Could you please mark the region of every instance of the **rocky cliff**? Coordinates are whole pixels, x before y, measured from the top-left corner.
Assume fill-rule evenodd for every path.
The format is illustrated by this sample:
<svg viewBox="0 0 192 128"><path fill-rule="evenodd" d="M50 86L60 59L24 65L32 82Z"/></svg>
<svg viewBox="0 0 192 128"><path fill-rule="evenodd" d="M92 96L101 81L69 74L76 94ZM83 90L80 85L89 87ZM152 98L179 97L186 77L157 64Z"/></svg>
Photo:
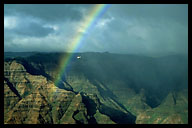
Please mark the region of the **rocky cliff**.
<svg viewBox="0 0 192 128"><path fill-rule="evenodd" d="M73 124L80 123L84 124L93 123L108 123L113 124L118 122L114 119L111 119L111 114L109 113L106 114L102 112L101 106L101 103L97 95L93 95L88 93L78 93L71 91L67 91L67 90L56 87L54 83L45 77L41 75L32 75L26 71L25 67L21 64L15 61L4 62L4 119L4 123L11 124Z"/></svg>
<svg viewBox="0 0 192 128"><path fill-rule="evenodd" d="M20 64L15 61L5 62L4 65L4 116L4 123L13 124L73 124L80 123L87 124L91 122L89 117L87 113L87 109L85 104L82 99L83 95L79 93L77 94L71 91L67 91L64 89L60 89L54 85L52 81L47 80L44 76L38 75L32 75L27 72L23 65ZM95 123L104 123L103 121L105 120L105 123L114 123L107 115L101 114L97 108L96 109L95 117ZM101 116L103 119L102 121L100 118ZM98 105L98 102L94 103ZM94 100L99 100L98 98Z"/></svg>
<svg viewBox="0 0 192 128"><path fill-rule="evenodd" d="M8 123L41 124L45 123L54 124L103 124L115 124L130 124L173 123L188 123L188 101L187 64L186 58L182 56L175 56L159 58L153 58L128 55L120 55L105 53L90 53L74 54L64 75L60 76L60 80L57 84L53 83L58 76L60 67L58 67L60 58L63 55L56 53L51 53L49 54L37 54L24 58L16 58L6 59L4 63L4 122ZM82 59L77 59L75 55L80 55Z"/></svg>

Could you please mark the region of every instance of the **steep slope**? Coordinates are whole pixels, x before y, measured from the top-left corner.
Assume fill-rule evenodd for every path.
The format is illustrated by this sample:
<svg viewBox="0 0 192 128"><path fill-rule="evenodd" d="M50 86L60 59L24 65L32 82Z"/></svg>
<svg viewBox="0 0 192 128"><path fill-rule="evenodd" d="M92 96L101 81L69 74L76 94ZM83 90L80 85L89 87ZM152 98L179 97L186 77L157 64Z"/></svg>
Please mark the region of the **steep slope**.
<svg viewBox="0 0 192 128"><path fill-rule="evenodd" d="M46 123L51 124L56 124L60 123L64 124L85 123L85 124L90 122L88 118L87 112L87 108L83 102L81 94L76 94L71 91L65 91L67 90L57 88L52 82L47 80L44 76L36 75L32 75L26 72L25 68L20 64L15 61L10 62L5 62L4 65L4 88L5 86L4 93L4 102L5 100L4 109L4 123L15 124L42 124ZM109 118L105 115L109 122L115 123ZM100 123L99 119L97 123ZM98 113L103 116L100 112Z"/></svg>
<svg viewBox="0 0 192 128"><path fill-rule="evenodd" d="M150 109L144 112L140 113L137 117L136 123L141 124L150 124L148 123L157 124L184 124L188 123L188 94L187 90L182 90L178 92L170 92L164 101L157 107L153 109Z"/></svg>
<svg viewBox="0 0 192 128"><path fill-rule="evenodd" d="M177 93L185 89L187 90L188 82L188 62L186 56L171 56L156 58L133 55L127 55L104 53L74 53L65 72L61 77L61 81L56 85L58 89L65 90L72 92L76 95L80 93L83 107L83 111L87 111L87 114L76 114L78 111L74 108L72 108L75 114L68 113L71 117L65 119L74 123L75 121L79 123L101 123L105 120L109 123L135 123L136 117L137 117L136 123L165 123L164 119L170 120L175 116L170 116L176 114L176 116L182 120L168 121L168 123L187 123L188 117L188 112L184 113L181 112L182 107L186 108L185 104L175 105L172 113L168 113L161 108L169 109L170 105L166 105L169 107L162 107L167 98L171 92ZM17 62L24 66L26 71L34 76L42 76L48 80L46 81L53 82L58 76L60 67L58 67L59 61L66 53L63 54L59 53L52 53L46 54L40 53L26 58L15 58ZM60 123L63 113L63 109L61 112L52 114L56 123ZM24 87L23 92L27 92L31 86ZM74 118L78 118L82 117L81 121L74 120ZM18 90L19 95L23 96L22 91ZM154 121L158 118L161 118L161 121ZM76 56L81 56L81 59L77 59ZM55 102L54 106L59 106ZM13 82L17 79L14 79L10 82ZM28 84L26 82L23 86ZM12 61L11 58L8 62ZM178 98L183 96L179 95ZM153 118L149 117L153 115ZM154 115L150 113L155 113ZM84 115L86 115L84 119Z"/></svg>

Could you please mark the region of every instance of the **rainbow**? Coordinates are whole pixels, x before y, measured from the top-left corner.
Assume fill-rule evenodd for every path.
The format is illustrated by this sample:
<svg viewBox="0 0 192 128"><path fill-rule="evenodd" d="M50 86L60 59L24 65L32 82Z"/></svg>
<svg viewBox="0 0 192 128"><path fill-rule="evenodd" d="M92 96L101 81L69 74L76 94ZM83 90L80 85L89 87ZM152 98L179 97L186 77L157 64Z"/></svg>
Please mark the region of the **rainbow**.
<svg viewBox="0 0 192 128"><path fill-rule="evenodd" d="M109 4L95 4L93 8L89 13L87 17L84 21L83 24L84 26L80 29L84 31L84 33L77 33L74 37L70 44L72 46L67 50L72 52L70 53L65 54L63 57L62 56L59 65L59 70L58 68L59 73L55 81L54 82L57 86L62 79L66 70L66 68L72 57L73 53L77 51L79 47L83 42L86 38L90 32L90 30L92 30L96 24L99 18L101 18L106 11L110 6Z"/></svg>

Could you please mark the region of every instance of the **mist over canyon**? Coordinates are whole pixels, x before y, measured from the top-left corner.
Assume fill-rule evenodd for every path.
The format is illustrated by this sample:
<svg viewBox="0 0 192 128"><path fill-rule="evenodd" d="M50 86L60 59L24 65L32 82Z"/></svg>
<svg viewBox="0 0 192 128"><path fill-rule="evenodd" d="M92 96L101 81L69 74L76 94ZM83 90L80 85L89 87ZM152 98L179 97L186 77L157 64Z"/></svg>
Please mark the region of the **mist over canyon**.
<svg viewBox="0 0 192 128"><path fill-rule="evenodd" d="M60 73L61 68L59 64L62 58L68 55L70 53L56 53L14 52L5 52L4 61L4 123L13 124L99 124L166 124L164 123L173 124L184 124L188 123L188 56L180 54L170 55L157 57L153 57L130 54L118 54L106 52L103 53L97 52L73 53L73 54L64 73ZM56 84L55 81L59 76L62 80Z"/></svg>
<svg viewBox="0 0 192 128"><path fill-rule="evenodd" d="M4 123L8 124L188 124L188 4L4 4Z"/></svg>

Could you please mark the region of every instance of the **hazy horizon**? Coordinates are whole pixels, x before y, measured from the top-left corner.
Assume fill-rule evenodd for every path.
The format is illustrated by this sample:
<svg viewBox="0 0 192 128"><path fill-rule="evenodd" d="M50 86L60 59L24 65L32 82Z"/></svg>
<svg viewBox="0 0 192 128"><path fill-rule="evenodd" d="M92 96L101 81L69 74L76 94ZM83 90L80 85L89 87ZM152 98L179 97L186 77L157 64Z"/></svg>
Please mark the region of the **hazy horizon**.
<svg viewBox="0 0 192 128"><path fill-rule="evenodd" d="M156 58L160 57L173 56L184 56L188 57L188 54L181 53L177 53L163 54L157 54L159 53L155 54L154 53L152 54L142 54L126 53L115 53L106 51L104 52L94 52L90 51L80 52L70 52L60 51L62 52L57 51L45 52L47 51L42 52L38 51L30 51L20 52L8 51L3 53L31 53L37 54L40 53L44 54L43 53L47 54L51 53L55 54L53 53L66 53L75 54L79 54L94 53L102 53L100 54L105 53L112 54L127 55L141 56L150 57L158 57ZM28 56L32 55L30 54L31 55L26 55ZM3 55L6 56L5 54Z"/></svg>

